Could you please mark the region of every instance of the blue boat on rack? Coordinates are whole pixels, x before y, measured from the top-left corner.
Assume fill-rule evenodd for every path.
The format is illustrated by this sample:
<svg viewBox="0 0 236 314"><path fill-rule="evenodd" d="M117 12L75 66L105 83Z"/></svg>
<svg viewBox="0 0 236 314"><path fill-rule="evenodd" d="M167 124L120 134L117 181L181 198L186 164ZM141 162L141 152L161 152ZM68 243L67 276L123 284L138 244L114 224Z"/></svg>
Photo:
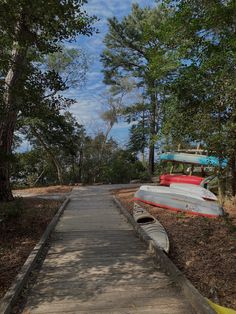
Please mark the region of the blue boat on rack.
<svg viewBox="0 0 236 314"><path fill-rule="evenodd" d="M205 166L221 167L224 168L226 167L228 162L227 159L221 159L217 157L197 154L184 153L174 152L168 152L166 153L162 153L160 156L160 160L165 161L170 161L183 163L194 164Z"/></svg>

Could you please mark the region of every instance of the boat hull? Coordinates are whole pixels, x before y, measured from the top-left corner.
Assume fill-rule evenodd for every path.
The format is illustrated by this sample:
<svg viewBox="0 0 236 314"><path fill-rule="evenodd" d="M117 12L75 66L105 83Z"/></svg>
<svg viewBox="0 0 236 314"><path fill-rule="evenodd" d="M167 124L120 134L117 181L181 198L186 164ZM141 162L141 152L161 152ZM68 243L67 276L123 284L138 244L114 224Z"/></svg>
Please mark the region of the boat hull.
<svg viewBox="0 0 236 314"><path fill-rule="evenodd" d="M227 160L225 159L220 160L218 157L212 156L201 155L197 154L181 153L170 152L168 153L164 153L160 155L160 159L164 161L172 161L184 163L201 165L206 166L212 166L217 167L221 166L223 168L227 166Z"/></svg>
<svg viewBox="0 0 236 314"><path fill-rule="evenodd" d="M168 186L172 183L184 183L189 184L200 185L200 183L205 179L202 177L186 175L165 174L164 174L160 176L160 185Z"/></svg>
<svg viewBox="0 0 236 314"><path fill-rule="evenodd" d="M202 198L208 200L217 201L217 198L215 194L208 190L203 187L191 184L172 183L171 185L170 183L170 188L173 189L177 190L182 191L182 193L186 195L190 194L191 195L193 194L198 195Z"/></svg>
<svg viewBox="0 0 236 314"><path fill-rule="evenodd" d="M184 191L180 189L177 189L173 187L162 186L158 186L142 185L141 187L140 185L140 190L143 190L149 192L160 193L169 195L171 193L188 196L190 196L200 200L203 200L202 196L200 194L193 191Z"/></svg>
<svg viewBox="0 0 236 314"><path fill-rule="evenodd" d="M134 219L146 233L156 244L159 247L167 253L169 252L169 247L170 247L169 243L169 239L167 233L165 229L159 221L144 209L135 203L134 204L134 208L133 215Z"/></svg>
<svg viewBox="0 0 236 314"><path fill-rule="evenodd" d="M222 216L224 212L222 207L216 202L201 200L183 195L175 194L171 192L169 194L163 193L159 193L141 190L138 190L135 194L134 199L151 205L170 210L178 212L184 212L189 214L201 216L214 218L215 217Z"/></svg>

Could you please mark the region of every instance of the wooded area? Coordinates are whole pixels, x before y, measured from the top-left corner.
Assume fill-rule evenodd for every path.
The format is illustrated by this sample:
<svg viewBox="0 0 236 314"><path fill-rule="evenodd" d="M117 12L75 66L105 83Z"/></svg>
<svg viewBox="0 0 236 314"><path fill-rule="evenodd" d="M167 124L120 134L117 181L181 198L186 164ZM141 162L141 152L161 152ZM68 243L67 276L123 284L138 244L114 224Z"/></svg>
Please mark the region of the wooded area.
<svg viewBox="0 0 236 314"><path fill-rule="evenodd" d="M42 296L46 297L50 314L58 311L106 312L110 310L136 312L136 301L144 311L151 312L150 301L155 301L155 308L168 313L169 305L180 314L182 308L173 299L173 291L163 294L162 277L153 282L153 277L147 278L151 268L157 275L166 259L171 259L180 270L168 265L166 288L185 291L192 285L182 286L181 271L189 279L202 295L215 303L235 309L236 288L235 284L236 148L236 0L153 0L152 6L145 6L145 0L141 0L129 7L133 1L121 0L115 16L107 19L115 9L106 7L106 1L72 0L0 0L0 259L0 294L2 298L16 278L19 297L14 312L22 311L41 266L46 260L46 275L50 278L41 285L40 278L31 298L40 300L41 308L34 302L36 311L47 312ZM139 260L137 244L140 239L133 234L131 226L126 225L113 202L115 194L123 204L122 212L131 215L147 213L140 221L134 220L136 230L140 231L139 237L146 239L150 248L156 247L155 266L146 263L146 256ZM29 278L24 287L20 277L16 277L31 251L37 265L27 269ZM160 254L161 246L148 234L141 233L142 223L156 236L164 233L168 246L163 259ZM78 116L84 110L88 116L99 109L97 127L91 132L88 123L82 123ZM94 39L94 57L80 43L81 36L87 45L90 36ZM125 146L119 142L118 129L125 125L127 138ZM143 300L143 289L150 283L150 291ZM107 23L105 27L99 20L100 9ZM101 93L98 100L98 94L82 98L98 89ZM194 310L201 312L196 306L201 300L197 294ZM7 303L15 304L17 296L10 300L7 293ZM33 248L40 239L42 251ZM88 77L94 86L86 88ZM154 232L152 228L160 224L164 225ZM49 251L58 244L58 251ZM149 253L143 245L142 254ZM123 280L129 285L123 290ZM177 275L170 275L172 267ZM173 282L173 278L180 282L180 286ZM191 299L196 294L188 291ZM122 186L118 183L135 183ZM179 300L185 302L186 295ZM216 164L209 162L210 157ZM145 181L150 185L141 185ZM101 310L97 306L100 301Z"/></svg>
<svg viewBox="0 0 236 314"><path fill-rule="evenodd" d="M104 40L105 48L101 56L104 69L104 81L110 89L108 97L104 100L108 109L101 116L108 126L93 137L86 135L86 125L79 124L75 117L69 112L69 107L76 101L65 96L68 89L84 84L90 61L85 52L79 49L68 49L64 42L74 40L78 35L96 36L96 29L92 26L97 17L87 15L83 9L83 5L87 1L62 1L38 2L8 0L0 2L0 70L1 74L0 95L0 201L12 201L11 186L28 186L70 183L121 183L136 179L147 180L159 170L158 155L161 150L175 149L180 143L182 147L190 148L200 144L201 148L221 158L229 159L227 170L218 169L219 177L230 175L230 193L235 196L236 168L235 164L236 140L235 82L236 38L235 1L217 0L196 0L162 1L151 7L142 8L137 4L133 5L131 13L120 20L115 17L108 20L108 32ZM112 128L119 120L131 123L129 145L122 149L109 135ZM29 141L31 149L27 152L16 153L16 149L25 138Z"/></svg>
<svg viewBox="0 0 236 314"><path fill-rule="evenodd" d="M115 88L116 93L122 92L122 86L116 87L123 79L129 78L137 89L141 100L133 104L124 110L129 121L136 121L131 130L131 147L142 153L147 146L149 150L149 173L154 173L154 152L156 147L163 149L176 149L179 144L188 149L199 143L207 151L221 158L228 157L232 180L232 192L235 196L235 121L235 60L236 36L235 12L236 6L235 1L164 1L155 8L141 8L137 5L133 6L132 13L120 21L115 18L109 20L109 31L105 39L106 48L102 57L104 65L105 82Z"/></svg>

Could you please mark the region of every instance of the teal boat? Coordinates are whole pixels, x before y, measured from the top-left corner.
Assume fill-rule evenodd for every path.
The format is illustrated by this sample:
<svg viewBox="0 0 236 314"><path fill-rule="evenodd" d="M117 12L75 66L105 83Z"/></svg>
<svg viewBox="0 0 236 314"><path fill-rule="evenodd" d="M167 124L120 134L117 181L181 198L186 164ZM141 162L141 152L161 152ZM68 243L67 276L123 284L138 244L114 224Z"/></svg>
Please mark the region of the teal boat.
<svg viewBox="0 0 236 314"><path fill-rule="evenodd" d="M183 163L194 164L205 166L210 166L217 167L222 166L220 167L225 168L227 165L227 159L221 159L217 158L219 157L196 154L185 153L173 152L169 152L165 153L160 154L160 160L165 161L170 161Z"/></svg>

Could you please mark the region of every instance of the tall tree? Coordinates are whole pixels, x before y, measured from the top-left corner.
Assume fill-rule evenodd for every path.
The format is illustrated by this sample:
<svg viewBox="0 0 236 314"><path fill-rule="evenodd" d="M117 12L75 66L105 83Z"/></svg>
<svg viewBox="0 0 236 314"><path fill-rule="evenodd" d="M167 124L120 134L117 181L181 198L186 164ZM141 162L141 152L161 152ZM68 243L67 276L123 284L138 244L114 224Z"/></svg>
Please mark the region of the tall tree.
<svg viewBox="0 0 236 314"><path fill-rule="evenodd" d="M235 85L236 81L235 73L236 63L236 32L235 15L236 5L235 1L219 1L211 0L207 1L199 0L190 1L182 0L175 3L175 7L176 11L171 21L174 31L170 37L175 45L175 49L179 51L182 65L176 78L171 86L172 92L172 96L169 100L169 110L165 111L168 116L170 130L175 137L180 135L181 129L183 136L191 141L197 141L202 143L208 150L213 152L221 158L228 158L232 173L232 189L234 196L236 191L236 176L235 169L236 143L235 139L236 113L235 101L236 93ZM175 2L171 0L171 5ZM177 122L181 120L181 125Z"/></svg>
<svg viewBox="0 0 236 314"><path fill-rule="evenodd" d="M58 51L60 42L73 39L78 34L91 35L93 30L91 26L92 18L88 17L86 13L82 11L82 6L86 1L79 1L74 0L66 1L54 0L47 2L42 0L38 1L11 0L7 0L0 3L0 34L2 35L1 42L4 46L1 52L0 59L2 84L0 128L0 201L8 201L13 199L9 182L9 163L15 127L19 113L21 113L26 110L26 105L31 108L31 101L26 96L34 94L34 90L30 78L35 73L38 61L41 56ZM41 76L46 75L41 70ZM37 85L37 92L41 88ZM48 76L55 74L49 72Z"/></svg>
<svg viewBox="0 0 236 314"><path fill-rule="evenodd" d="M142 161L144 166L145 162L145 150L148 146L148 142L149 138L148 139L149 131L148 126L149 122L148 120L149 111L145 103L138 103L128 107L127 107L123 110L123 114L126 118L127 123L135 122L136 123L132 125L130 129L130 133L128 147L130 151L136 154L141 153L142 155Z"/></svg>
<svg viewBox="0 0 236 314"><path fill-rule="evenodd" d="M151 175L154 171L154 164L155 142L160 118L161 96L161 87L165 78L176 66L175 60L171 54L167 54L163 40L162 42L164 25L169 12L160 6L153 9L149 8L142 9L137 5L133 5L131 14L127 16L120 22L116 18L108 19L109 31L105 38L105 43L106 47L102 55L102 59L104 66L104 79L105 83L115 86L121 78L132 76L135 80L137 86L141 89L143 94L146 98L149 111L149 171Z"/></svg>

